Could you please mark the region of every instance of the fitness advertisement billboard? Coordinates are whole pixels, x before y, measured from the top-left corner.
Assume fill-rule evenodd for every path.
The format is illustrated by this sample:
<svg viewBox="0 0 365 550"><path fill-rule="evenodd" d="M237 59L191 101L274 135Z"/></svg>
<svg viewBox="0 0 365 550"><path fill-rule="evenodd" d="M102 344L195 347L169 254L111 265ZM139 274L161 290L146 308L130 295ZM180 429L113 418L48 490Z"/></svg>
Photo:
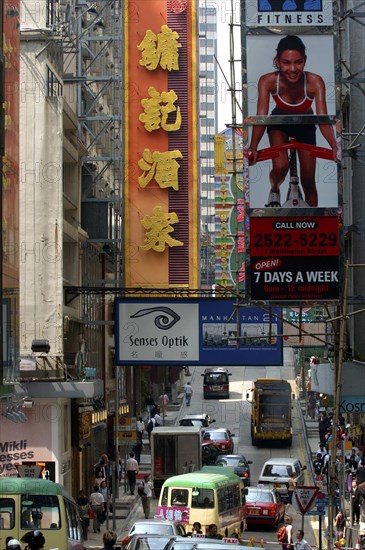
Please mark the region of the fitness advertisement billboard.
<svg viewBox="0 0 365 550"><path fill-rule="evenodd" d="M337 147L334 124L317 124L313 115L328 115L334 118L336 114L333 39L332 35L276 36L247 36L247 101L248 121L258 116L264 117L265 125L252 125L248 127L249 181L249 209L260 209L268 207L296 208L334 208L338 206L338 178L336 161ZM300 116L305 117L301 122ZM289 103L291 99L296 103Z"/></svg>
<svg viewBox="0 0 365 550"><path fill-rule="evenodd" d="M269 301L304 301L339 300L339 219L334 216L289 217L251 217L250 222L250 257L251 299Z"/></svg>
<svg viewBox="0 0 365 550"><path fill-rule="evenodd" d="M211 299L132 300L116 299L116 361L118 365L129 364L150 364L161 365L165 364L200 365L282 365L282 329L281 312L279 308L268 311L257 308L238 307L233 300Z"/></svg>

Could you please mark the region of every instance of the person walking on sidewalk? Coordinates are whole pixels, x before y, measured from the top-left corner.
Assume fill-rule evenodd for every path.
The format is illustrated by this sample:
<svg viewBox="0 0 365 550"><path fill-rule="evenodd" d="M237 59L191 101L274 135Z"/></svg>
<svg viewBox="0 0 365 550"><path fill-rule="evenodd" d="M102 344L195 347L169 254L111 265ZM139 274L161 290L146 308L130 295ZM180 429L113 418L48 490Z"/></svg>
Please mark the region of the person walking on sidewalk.
<svg viewBox="0 0 365 550"><path fill-rule="evenodd" d="M131 495L134 495L136 480L137 473L139 472L139 466L137 460L136 461L134 452L130 452L129 458L126 462L126 471Z"/></svg>
<svg viewBox="0 0 365 550"><path fill-rule="evenodd" d="M102 495L99 491L99 487L100 486L96 485L93 487L93 491L90 495L90 503L93 514L93 529L94 533L99 532L100 534L100 523L99 518L101 513L103 509L104 499Z"/></svg>
<svg viewBox="0 0 365 550"><path fill-rule="evenodd" d="M145 426L142 416L138 416L137 423L136 421L137 437L138 439L142 440L144 431L145 431Z"/></svg>
<svg viewBox="0 0 365 550"><path fill-rule="evenodd" d="M144 492L141 496L142 505L144 514L146 519L149 519L151 502L153 494L153 484L151 480L149 475L148 474L144 476L144 481L142 482L143 486Z"/></svg>
<svg viewBox="0 0 365 550"><path fill-rule="evenodd" d="M309 544L304 538L304 531L302 530L298 530L297 533L296 538L297 536L297 540L294 546L295 548L295 550L311 550L311 546Z"/></svg>
<svg viewBox="0 0 365 550"><path fill-rule="evenodd" d="M104 532L103 537L103 542L104 546L101 550L113 550L117 539L117 534L112 531L108 530Z"/></svg>
<svg viewBox="0 0 365 550"><path fill-rule="evenodd" d="M186 406L190 406L191 399L193 394L193 389L190 383L191 382L188 382L185 387L185 394Z"/></svg>
<svg viewBox="0 0 365 550"><path fill-rule="evenodd" d="M169 402L169 398L165 391L163 394L159 396L159 401L163 412L163 416L166 416L167 414L167 406Z"/></svg>

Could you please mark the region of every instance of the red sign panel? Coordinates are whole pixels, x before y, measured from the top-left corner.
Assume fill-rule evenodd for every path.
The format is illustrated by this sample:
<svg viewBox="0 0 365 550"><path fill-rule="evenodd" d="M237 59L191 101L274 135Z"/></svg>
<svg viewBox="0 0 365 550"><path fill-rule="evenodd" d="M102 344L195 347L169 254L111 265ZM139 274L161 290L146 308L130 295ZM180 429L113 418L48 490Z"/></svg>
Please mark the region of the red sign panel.
<svg viewBox="0 0 365 550"><path fill-rule="evenodd" d="M339 229L338 218L334 216L322 217L317 216L300 217L250 217L250 254L251 300L290 301L337 300L339 296Z"/></svg>

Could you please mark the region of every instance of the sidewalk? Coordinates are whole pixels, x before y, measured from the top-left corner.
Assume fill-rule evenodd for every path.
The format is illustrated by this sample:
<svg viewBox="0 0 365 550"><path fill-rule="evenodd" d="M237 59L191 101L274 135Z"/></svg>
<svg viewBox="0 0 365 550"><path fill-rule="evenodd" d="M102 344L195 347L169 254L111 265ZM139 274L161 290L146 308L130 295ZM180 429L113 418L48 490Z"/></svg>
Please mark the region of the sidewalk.
<svg viewBox="0 0 365 550"><path fill-rule="evenodd" d="M140 506L140 518L135 519L143 519L144 515L142 510L141 501L136 490L134 495L130 495L127 482L123 479L120 483L119 490L119 498L116 499L115 512L115 530L117 533L126 528L129 516L136 507ZM106 521L101 527L101 533L93 533L92 524L91 520L88 535L88 540L84 542L86 550L98 550L103 547L102 538L103 534L107 528L113 531L113 514L109 516L109 528ZM145 433L143 439L143 449L141 455L141 459L139 473L137 476L137 483L143 479L144 475L151 473L151 459L150 448L147 434ZM164 426L173 426L176 424L182 404L180 394L178 397L179 404L175 404L170 402L167 408L167 414L164 419Z"/></svg>

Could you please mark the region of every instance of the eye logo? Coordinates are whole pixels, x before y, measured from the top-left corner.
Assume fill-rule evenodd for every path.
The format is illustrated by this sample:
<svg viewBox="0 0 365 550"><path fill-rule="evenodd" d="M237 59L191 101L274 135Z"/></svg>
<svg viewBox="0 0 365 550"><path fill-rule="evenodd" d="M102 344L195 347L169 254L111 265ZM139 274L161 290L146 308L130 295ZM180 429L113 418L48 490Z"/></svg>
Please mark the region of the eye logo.
<svg viewBox="0 0 365 550"><path fill-rule="evenodd" d="M173 327L181 318L178 314L171 309L167 307L156 307L152 308L145 308L138 311L133 315L131 315L131 318L136 318L145 316L154 313L163 312L159 315L155 316L154 323L158 329L167 330Z"/></svg>

